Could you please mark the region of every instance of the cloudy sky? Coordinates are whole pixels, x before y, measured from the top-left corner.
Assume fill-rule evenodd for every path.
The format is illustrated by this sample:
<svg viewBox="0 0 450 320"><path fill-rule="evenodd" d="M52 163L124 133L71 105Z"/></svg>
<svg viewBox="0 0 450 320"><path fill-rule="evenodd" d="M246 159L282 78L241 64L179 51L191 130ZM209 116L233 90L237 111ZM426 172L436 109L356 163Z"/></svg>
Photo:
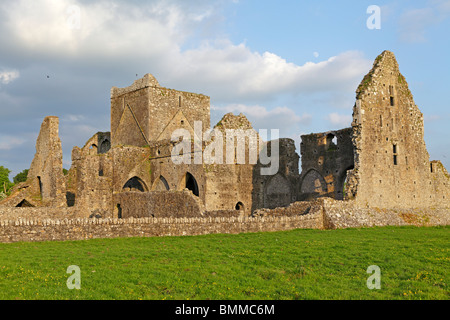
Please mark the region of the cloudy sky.
<svg viewBox="0 0 450 320"><path fill-rule="evenodd" d="M125 87L148 72L153 74L164 87L205 94L211 97L212 126L227 112L244 113L257 129L280 128L280 136L294 138L298 144L300 134L326 131L350 126L356 87L371 67L376 56L386 49L394 52L425 120L425 138L431 159L439 159L450 169L450 140L446 137L450 116L450 35L450 0L346 1L182 0L123 1L119 0L0 0L0 164L12 170L11 177L30 166L35 150L35 142L44 116L52 115L60 117L60 133L64 154L64 168L70 168L72 146L82 146L96 131L110 131L110 90L112 86ZM380 29L367 28L375 22L367 7L374 4L380 8Z"/></svg>

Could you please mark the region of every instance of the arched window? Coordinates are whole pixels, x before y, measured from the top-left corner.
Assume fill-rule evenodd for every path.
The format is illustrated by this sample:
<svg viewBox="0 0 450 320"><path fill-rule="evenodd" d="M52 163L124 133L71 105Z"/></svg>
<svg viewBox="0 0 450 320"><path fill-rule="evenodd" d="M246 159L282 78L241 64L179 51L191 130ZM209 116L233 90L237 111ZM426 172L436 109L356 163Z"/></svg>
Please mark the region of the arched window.
<svg viewBox="0 0 450 320"><path fill-rule="evenodd" d="M34 207L33 205L29 203L26 199L23 199L20 203L15 206L18 207Z"/></svg>
<svg viewBox="0 0 450 320"><path fill-rule="evenodd" d="M185 182L186 180L185 188L186 188L192 191L195 196L199 196L199 191L197 182L193 175L188 172L186 173Z"/></svg>
<svg viewBox="0 0 450 320"><path fill-rule="evenodd" d="M153 186L153 190L158 191L165 191L169 190L169 185L166 179L161 175L155 182Z"/></svg>
<svg viewBox="0 0 450 320"><path fill-rule="evenodd" d="M111 145L109 140L107 139L106 139L101 143L99 151L100 154L107 153L110 149Z"/></svg>
<svg viewBox="0 0 450 320"><path fill-rule="evenodd" d="M117 204L117 217L120 219L122 219L122 209L120 204Z"/></svg>
<svg viewBox="0 0 450 320"><path fill-rule="evenodd" d="M66 192L66 202L68 207L73 207L75 205L76 197L75 193L71 192L67 191L69 192Z"/></svg>
<svg viewBox="0 0 450 320"><path fill-rule="evenodd" d="M135 176L127 181L124 186L123 189L123 191L137 191L144 192L148 190L144 182L139 178Z"/></svg>
<svg viewBox="0 0 450 320"><path fill-rule="evenodd" d="M291 186L288 180L282 175L282 174L278 173L269 179L265 188L264 197L264 207L267 208L285 207L289 205L292 201L292 193Z"/></svg>
<svg viewBox="0 0 450 320"><path fill-rule="evenodd" d="M98 153L98 148L96 144L92 144L89 148L89 153L90 155L94 155Z"/></svg>
<svg viewBox="0 0 450 320"><path fill-rule="evenodd" d="M240 210L238 211L244 210L244 204L242 202L238 202L235 207L235 210Z"/></svg>
<svg viewBox="0 0 450 320"><path fill-rule="evenodd" d="M302 180L300 191L303 196L309 198L314 198L318 196L326 194L328 190L325 180L321 174L315 169L310 169L305 175Z"/></svg>
<svg viewBox="0 0 450 320"><path fill-rule="evenodd" d="M326 141L328 150L335 150L337 145L337 138L333 133L332 135L331 133L326 136Z"/></svg>
<svg viewBox="0 0 450 320"><path fill-rule="evenodd" d="M41 199L43 196L43 188L41 178L40 176L37 177L38 181L39 188L39 192Z"/></svg>

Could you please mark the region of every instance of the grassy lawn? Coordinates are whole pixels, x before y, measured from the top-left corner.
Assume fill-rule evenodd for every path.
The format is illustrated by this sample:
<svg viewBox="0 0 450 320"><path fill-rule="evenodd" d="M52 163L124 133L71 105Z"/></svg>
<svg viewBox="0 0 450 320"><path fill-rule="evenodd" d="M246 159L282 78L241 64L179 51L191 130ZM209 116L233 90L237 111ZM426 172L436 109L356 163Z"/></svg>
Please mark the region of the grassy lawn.
<svg viewBox="0 0 450 320"><path fill-rule="evenodd" d="M83 241L0 244L0 299L220 299L450 299L448 290L450 251L449 227L384 227L382 228L329 230L295 230L285 232L177 237L109 239L99 239ZM69 265L78 265L81 271L81 290L69 290L65 284L69 276L66 272ZM366 282L370 275L366 272L369 265L378 265L381 271L381 289L368 290Z"/></svg>

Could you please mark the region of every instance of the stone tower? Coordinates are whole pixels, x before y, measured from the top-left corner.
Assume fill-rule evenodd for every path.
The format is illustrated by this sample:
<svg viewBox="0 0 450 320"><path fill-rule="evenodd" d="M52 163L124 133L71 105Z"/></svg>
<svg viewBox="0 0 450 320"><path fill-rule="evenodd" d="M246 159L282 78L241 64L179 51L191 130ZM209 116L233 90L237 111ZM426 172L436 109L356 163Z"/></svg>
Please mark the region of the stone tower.
<svg viewBox="0 0 450 320"><path fill-rule="evenodd" d="M55 116L48 116L43 120L36 143L36 152L29 170L26 181L16 186L13 191L11 196L4 200L0 205L6 206L25 207L39 207L43 206L48 207L62 207L66 205L66 201L65 178L63 172L61 139L59 137L59 118Z"/></svg>
<svg viewBox="0 0 450 320"><path fill-rule="evenodd" d="M112 87L111 92L111 132L112 146L123 145L129 145L142 147L150 145L151 141L170 139L173 131L180 128L188 130L193 135L194 121L202 121L202 132L210 128L210 100L208 96L165 88L160 86L157 80L150 74L146 74L143 78L136 80L131 86L124 88Z"/></svg>
<svg viewBox="0 0 450 320"><path fill-rule="evenodd" d="M449 188L450 180L447 172L439 161L430 162L424 139L424 129L423 116L414 100L404 76L400 73L398 64L393 53L385 50L376 59L371 70L363 79L356 92L356 101L353 111L353 119L354 169L349 173L347 187L347 197L356 199L357 204L383 208L390 208L401 207L405 208L439 206L448 204Z"/></svg>

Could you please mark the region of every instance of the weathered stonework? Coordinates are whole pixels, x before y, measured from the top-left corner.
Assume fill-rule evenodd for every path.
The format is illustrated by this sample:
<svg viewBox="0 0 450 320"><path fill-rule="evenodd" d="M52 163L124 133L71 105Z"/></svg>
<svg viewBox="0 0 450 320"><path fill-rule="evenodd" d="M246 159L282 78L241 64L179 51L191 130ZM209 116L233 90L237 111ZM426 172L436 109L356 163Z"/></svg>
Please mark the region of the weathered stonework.
<svg viewBox="0 0 450 320"><path fill-rule="evenodd" d="M352 128L345 129L316 134L302 135L302 141L300 146L302 159L302 173L300 185L300 200L307 200L322 196L326 196L343 201L344 195L344 183L347 175L347 171L354 168L354 157L352 139Z"/></svg>
<svg viewBox="0 0 450 320"><path fill-rule="evenodd" d="M202 121L202 133L210 128L210 112L209 97L200 94L178 91L161 87L155 78L147 73L142 79L137 80L130 86L126 88L120 88L112 87L111 92L111 134L113 146L122 145L130 145L142 147L149 145L151 141L170 139L172 133L175 129L182 128L187 130L193 135L194 121Z"/></svg>
<svg viewBox="0 0 450 320"><path fill-rule="evenodd" d="M111 190L113 181L112 180L113 173L112 160L110 149L110 137L109 133L98 132L86 142L83 148L74 147L72 151L72 165L67 176L66 181L67 188L66 193L66 202L69 207L75 206L84 211L91 212L88 216L93 216L108 217L111 208L112 194Z"/></svg>
<svg viewBox="0 0 450 320"><path fill-rule="evenodd" d="M65 206L65 186L62 161L62 151L61 142L59 138L59 118L52 116L44 118L36 143L36 153L29 170L26 182L20 184L13 190L12 195L0 203L0 206L43 206L60 207Z"/></svg>
<svg viewBox="0 0 450 320"><path fill-rule="evenodd" d="M430 161L423 137L423 117L415 103L393 54L387 50L377 57L372 68L358 87L351 128L302 136L300 148L302 162L299 174L299 157L292 139L283 138L264 142L244 115L226 114L213 128L213 133L207 138L210 128L210 113L209 96L163 88L150 73L127 88L111 88L111 132L96 132L82 148L74 147L72 151L72 165L67 175L63 176L61 143L58 136L58 117L45 117L36 145L36 154L30 168L27 181L18 185L11 196L0 202L0 242L81 239L122 236L187 235L221 232L248 232L286 230L293 228L314 228L325 229L390 225L444 225L450 223L450 176L440 161ZM173 132L182 128L189 136L189 146L183 146L183 139L173 138ZM279 154L273 173L263 174L275 163L267 163L264 156L274 155L277 150ZM188 161L179 164L174 161L174 154ZM224 157L218 161L219 150ZM241 136L229 136L230 131Z"/></svg>
<svg viewBox="0 0 450 320"><path fill-rule="evenodd" d="M299 194L299 180L300 178L298 165L299 161L299 157L295 149L295 144L294 140L287 138L282 138L277 140L269 141L261 152L272 154L272 144L277 142L279 155L278 168L277 172L272 175L261 175L260 173L262 168L266 168L271 165L263 164L259 161L253 169L254 174L253 179L253 193L252 191L253 203L252 212L257 209L262 208L267 208L272 209L278 207L286 207L298 200Z"/></svg>
<svg viewBox="0 0 450 320"><path fill-rule="evenodd" d="M352 184L348 187L358 205L383 208L448 207L450 203L450 180L447 172L440 162L430 162L424 139L423 116L414 101L404 76L400 72L393 52L385 51L375 59L372 70L364 78L357 90L357 98L353 111L353 140L355 156L355 167L352 173Z"/></svg>

